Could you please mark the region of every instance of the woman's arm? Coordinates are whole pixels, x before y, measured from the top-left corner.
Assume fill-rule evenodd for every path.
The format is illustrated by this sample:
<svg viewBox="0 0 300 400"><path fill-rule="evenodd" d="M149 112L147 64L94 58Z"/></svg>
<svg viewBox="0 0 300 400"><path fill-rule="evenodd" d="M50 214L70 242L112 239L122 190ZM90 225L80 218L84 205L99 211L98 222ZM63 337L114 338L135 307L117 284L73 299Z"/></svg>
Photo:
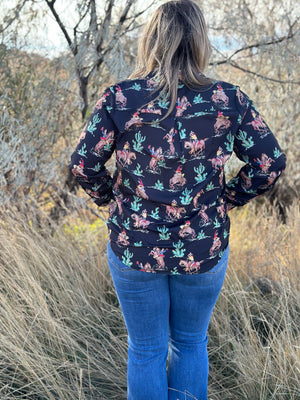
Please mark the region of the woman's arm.
<svg viewBox="0 0 300 400"><path fill-rule="evenodd" d="M71 157L71 161L69 165L70 170L84 190L93 200L98 206L109 203L112 197L112 178L104 165L110 158L115 148L115 141L117 133L117 129L111 117L111 113L114 106L114 102L113 89L108 88L96 104L94 110L90 116L80 136L75 150Z"/></svg>
<svg viewBox="0 0 300 400"><path fill-rule="evenodd" d="M282 152L280 147L275 137L249 98L238 89L237 96L238 104L241 110L241 120L239 128L235 134L234 145L234 151L238 158L247 164L240 169L238 174L227 183L226 188L226 193L228 209L234 208L236 206L243 206L253 198L262 194L272 188L285 168L286 164L286 156Z"/></svg>

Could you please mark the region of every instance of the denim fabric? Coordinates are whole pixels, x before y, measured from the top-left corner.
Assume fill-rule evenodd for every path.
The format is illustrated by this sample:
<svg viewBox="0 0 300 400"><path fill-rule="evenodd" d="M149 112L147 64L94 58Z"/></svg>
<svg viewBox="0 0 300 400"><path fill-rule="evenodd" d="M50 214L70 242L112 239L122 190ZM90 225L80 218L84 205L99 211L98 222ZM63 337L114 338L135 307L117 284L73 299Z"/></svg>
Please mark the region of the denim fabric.
<svg viewBox="0 0 300 400"><path fill-rule="evenodd" d="M193 275L162 275L135 270L120 261L113 252L108 241L107 250L108 264L122 311L128 333L127 389L128 400L187 400L192 399L207 400L208 359L207 350L207 329L213 309L223 284L228 262L229 246L225 251L223 256L217 265L205 273Z"/></svg>

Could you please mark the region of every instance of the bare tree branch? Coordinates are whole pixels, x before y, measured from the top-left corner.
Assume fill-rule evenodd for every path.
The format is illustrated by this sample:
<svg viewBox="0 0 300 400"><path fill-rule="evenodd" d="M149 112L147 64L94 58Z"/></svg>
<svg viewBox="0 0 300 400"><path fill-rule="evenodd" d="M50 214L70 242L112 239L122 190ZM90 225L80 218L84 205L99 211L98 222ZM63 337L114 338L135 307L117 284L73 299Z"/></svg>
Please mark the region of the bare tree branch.
<svg viewBox="0 0 300 400"><path fill-rule="evenodd" d="M130 9L134 2L134 0L127 0L126 5L123 11L123 12L120 17L119 22L119 26L122 26L127 17L127 15L130 10Z"/></svg>
<svg viewBox="0 0 300 400"><path fill-rule="evenodd" d="M231 62L230 61L230 65L231 65L235 68L240 70L246 73L251 74L260 78L270 81L283 84L291 84L300 85L300 81L284 80L277 79L266 76L244 68L239 66L238 64Z"/></svg>
<svg viewBox="0 0 300 400"><path fill-rule="evenodd" d="M230 56L225 58L225 56L224 55L224 60L220 60L212 63L210 63L210 65L214 64L215 65L219 65L228 63L233 57L241 52L255 48L258 48L273 45L278 44L286 40L288 40L294 37L295 36L297 31L293 32L290 31L289 34L280 38L272 40L265 42L259 42L242 47L234 51ZM222 54L217 48L213 46L214 49L216 50L221 54Z"/></svg>
<svg viewBox="0 0 300 400"><path fill-rule="evenodd" d="M152 7L156 2L156 0L153 0L150 5L146 5L148 6L139 12L125 19L127 19L127 20L131 19L135 20L142 15Z"/></svg>
<svg viewBox="0 0 300 400"><path fill-rule="evenodd" d="M56 11L54 7L55 1L56 0L45 0L52 13L54 17L65 37L71 50L74 55L76 54L76 52L73 46L73 43L64 25Z"/></svg>
<svg viewBox="0 0 300 400"><path fill-rule="evenodd" d="M228 64L232 65L231 66L244 72L255 76L261 78L261 79L270 81L282 84L291 84L300 85L300 81L284 80L277 79L266 76L250 70L242 67L240 66L236 63L228 60Z"/></svg>
<svg viewBox="0 0 300 400"><path fill-rule="evenodd" d="M216 51L225 59L216 61L209 63L209 65L217 65L228 64L235 68L240 70L244 72L261 78L267 80L278 83L285 84L300 84L300 81L284 80L277 79L266 76L242 67L232 60L233 57L240 53L250 49L263 47L268 46L275 45L287 40L294 38L298 30L292 31L297 22L297 18L293 24L289 24L289 31L288 35L286 35L277 39L270 40L265 42L259 42L242 47L236 50L227 58L220 50L213 46Z"/></svg>
<svg viewBox="0 0 300 400"><path fill-rule="evenodd" d="M24 0L20 3L17 3L17 4L13 10L14 15L10 17L7 17L7 21L5 25L1 26L0 24L0 33L2 33L18 18L21 11L25 5L28 0Z"/></svg>
<svg viewBox="0 0 300 400"><path fill-rule="evenodd" d="M90 7L90 20L89 29L90 31L95 33L98 31L97 22L97 18L96 7L95 0L91 0L89 5Z"/></svg>
<svg viewBox="0 0 300 400"><path fill-rule="evenodd" d="M293 32L290 30L288 34L288 35L281 37L277 39L272 40L265 42L260 42L245 46L237 50L228 58L229 60L235 56L237 54L243 51L245 51L254 48L258 48L273 45L278 44L286 40L288 40L294 37L296 33L297 32Z"/></svg>
<svg viewBox="0 0 300 400"><path fill-rule="evenodd" d="M109 43L107 44L105 49L101 49L102 51L99 55L99 57L94 67L98 69L99 69L101 65L103 62L105 54L109 53L114 47L116 43L117 39L118 41L122 33L120 33L132 5L134 4L134 0L127 0L126 6L125 7L119 19L119 21L116 26L115 30ZM127 28L132 24L130 23L123 31L123 33L127 32ZM89 73L89 77L91 75L94 69L93 67ZM109 1L115 3L113 2L115 1L111 0Z"/></svg>
<svg viewBox="0 0 300 400"><path fill-rule="evenodd" d="M104 20L103 21L101 30L101 34L99 40L97 44L96 50L99 54L101 52L104 40L107 38L111 21L112 11L114 4L114 0L109 0L106 11Z"/></svg>
<svg viewBox="0 0 300 400"><path fill-rule="evenodd" d="M86 7L85 11L80 17L77 23L73 29L74 38L74 42L73 45L76 50L75 50L77 53L77 34L78 30L77 30L80 24L84 19L88 13L89 11L90 6L90 2L89 2Z"/></svg>

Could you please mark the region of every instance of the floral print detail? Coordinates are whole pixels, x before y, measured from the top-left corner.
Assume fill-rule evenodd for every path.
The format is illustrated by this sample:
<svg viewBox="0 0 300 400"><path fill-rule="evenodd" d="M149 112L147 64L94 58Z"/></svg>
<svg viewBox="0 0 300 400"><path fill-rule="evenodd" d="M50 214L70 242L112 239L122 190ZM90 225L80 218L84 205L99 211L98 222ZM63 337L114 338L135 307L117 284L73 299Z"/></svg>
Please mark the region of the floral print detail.
<svg viewBox="0 0 300 400"><path fill-rule="evenodd" d="M106 89L96 104L78 140L76 148L71 157L70 169L82 187L98 206L109 204L109 215L107 224L111 246L117 257L130 268L150 273L173 274L196 274L208 271L217 264L228 244L230 225L228 211L234 207L241 206L273 187L285 168L286 158L276 139L248 96L237 87L227 82L218 81L197 93L182 84L178 86L177 102L171 114L160 122L168 110L169 99L162 95L157 98L155 75L151 73L143 79L126 80ZM233 151L244 164L238 174L226 183L224 168ZM116 166L112 177L104 166L114 152L116 156Z"/></svg>

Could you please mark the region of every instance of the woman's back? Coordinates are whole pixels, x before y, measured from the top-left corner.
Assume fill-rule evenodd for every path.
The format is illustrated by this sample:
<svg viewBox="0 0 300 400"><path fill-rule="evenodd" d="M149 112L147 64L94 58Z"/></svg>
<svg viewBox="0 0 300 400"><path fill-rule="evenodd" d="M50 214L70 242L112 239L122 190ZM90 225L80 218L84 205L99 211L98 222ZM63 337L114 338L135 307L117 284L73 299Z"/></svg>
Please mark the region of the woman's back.
<svg viewBox="0 0 300 400"><path fill-rule="evenodd" d="M234 85L220 81L214 82L199 90L191 90L179 80L176 105L170 114L164 119L169 107L169 101L157 92L154 73L142 79L125 80L107 89L97 104L88 124L82 141L78 145L77 156L73 157L73 165L82 161L85 169L84 187L100 206L103 202L99 196L108 190L98 187L98 192L88 185L89 175L86 171L91 171L91 177L100 169L115 150L117 162L111 186L113 201L110 205L108 224L111 246L114 252L123 263L135 269L166 274L190 274L206 272L218 263L228 245L230 224L227 210L236 205L241 205L271 187L284 167L285 157L281 154L277 141L247 96ZM237 156L247 163L236 178L225 184L224 165L231 155L234 147ZM78 158L88 152L90 157L85 162L84 157ZM96 137L96 126L101 133Z"/></svg>

